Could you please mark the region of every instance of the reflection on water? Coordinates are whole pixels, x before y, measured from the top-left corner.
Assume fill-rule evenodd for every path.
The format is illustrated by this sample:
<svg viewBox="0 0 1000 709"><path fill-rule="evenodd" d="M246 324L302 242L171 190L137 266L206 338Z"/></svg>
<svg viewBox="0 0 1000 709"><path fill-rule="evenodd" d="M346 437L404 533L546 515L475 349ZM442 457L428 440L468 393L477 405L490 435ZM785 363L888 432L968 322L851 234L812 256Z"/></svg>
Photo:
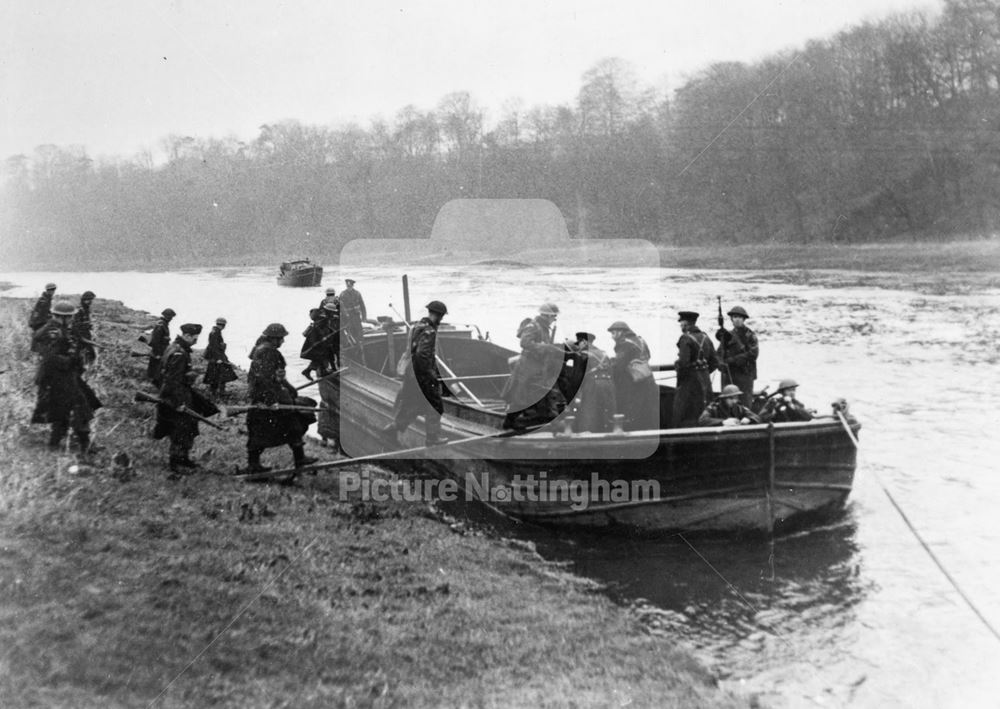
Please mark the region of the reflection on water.
<svg viewBox="0 0 1000 709"><path fill-rule="evenodd" d="M996 706L995 678L1000 675L1000 647L928 558L888 502L879 484L886 484L953 576L995 626L1000 626L1000 525L995 520L1000 504L1000 415L1000 292L992 276L971 289L964 278L936 274L912 286L900 275L770 273L598 268L552 269L495 264L466 268L409 268L413 309L434 298L448 302L450 322L474 322L501 344L514 346L516 324L546 300L560 304L559 337L584 329L598 333L598 346L608 347L607 323L623 318L649 342L655 362L673 361L677 336L676 310L701 309L703 329L713 333L716 296L722 294L724 307L744 305L761 340L760 386L791 376L801 381L800 398L824 412L835 397L845 396L863 425L857 480L845 516L830 525L767 542L672 538L643 539L557 533L494 522L503 535L522 535L536 542L541 553L607 585L612 596L633 609L645 629L671 644L681 637L726 677L726 687L762 693L769 704L792 706ZM47 280L56 280L62 292L92 291L154 313L173 306L180 321L208 323L223 314L232 359L240 365L264 325L281 321L293 333L284 348L294 377L304 365L296 357L309 311L322 298L322 289L279 288L270 269L226 269L177 273L56 273L0 274L0 280L24 285L4 295L35 296ZM398 272L386 267L352 270L372 316L402 309ZM331 269L326 283L342 285Z"/></svg>

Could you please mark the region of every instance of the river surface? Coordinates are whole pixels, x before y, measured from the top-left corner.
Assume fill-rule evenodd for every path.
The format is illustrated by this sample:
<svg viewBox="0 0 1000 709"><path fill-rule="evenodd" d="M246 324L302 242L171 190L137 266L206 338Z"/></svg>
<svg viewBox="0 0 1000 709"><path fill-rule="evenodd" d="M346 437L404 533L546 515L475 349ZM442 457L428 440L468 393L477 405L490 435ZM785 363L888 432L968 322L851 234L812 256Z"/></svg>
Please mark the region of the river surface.
<svg viewBox="0 0 1000 709"><path fill-rule="evenodd" d="M653 634L672 644L682 639L735 691L757 693L771 706L945 707L1000 706L1000 644L935 565L886 496L887 488L925 541L993 627L1000 627L1000 292L974 276L940 275L920 279L856 272L751 272L665 269L525 268L512 264L408 269L415 316L426 301L439 298L449 304L449 322L477 324L501 345L514 345L516 324L547 299L560 304L559 339L583 328L598 333L597 345L611 350L606 325L623 318L650 343L654 363L674 360L678 309L701 310L706 331L713 332L716 296L722 294L724 306L744 305L761 340L758 386L792 376L800 381L799 398L824 413L835 396L844 396L863 425L857 477L845 514L834 522L773 541L614 537L500 529L532 539L542 554L606 585L611 595L634 610ZM0 280L18 284L4 296L33 297L51 279L67 294L92 289L100 296L156 313L169 306L178 312L173 330L186 321L208 325L225 315L231 360L246 367L246 353L266 323L283 322L293 334L284 348L292 374L301 384L298 337L324 290L277 287L273 270L232 268L161 273L0 273ZM403 309L397 268L352 268L371 317ZM331 271L324 280L339 290L343 282Z"/></svg>

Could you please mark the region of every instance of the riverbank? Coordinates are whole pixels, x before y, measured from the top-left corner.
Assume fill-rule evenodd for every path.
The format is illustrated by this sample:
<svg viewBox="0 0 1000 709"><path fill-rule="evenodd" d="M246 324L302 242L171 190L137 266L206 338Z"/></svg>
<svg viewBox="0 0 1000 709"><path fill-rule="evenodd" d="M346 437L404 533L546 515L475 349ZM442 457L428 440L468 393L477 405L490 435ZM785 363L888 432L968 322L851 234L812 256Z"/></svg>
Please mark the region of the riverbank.
<svg viewBox="0 0 1000 709"><path fill-rule="evenodd" d="M616 240L571 241L572 250L561 247L518 252L505 251L503 244L492 244L497 253L435 248L430 240L413 239L406 242L412 249L400 251L397 239L383 246L371 239L368 255L351 246L352 264L377 265L399 262L403 252L402 265L413 263L476 263L501 258L517 263L562 265L601 266L621 267L656 264L649 261L659 256L659 265L665 268L685 268L762 271L815 270L846 270L933 275L943 273L1000 273L1000 238L975 240L930 242L893 242L843 245L823 244L804 245L775 243L734 246L706 246L674 247L648 243L644 249ZM250 258L223 256L193 259L172 258L165 262L123 256L110 263L106 258L89 263L82 255L74 254L74 260L64 263L13 263L8 269L25 271L94 270L125 270L152 271L191 268L250 268L273 267L277 276L278 263L288 260L289 256L256 254ZM325 266L331 274L338 269L341 251L312 255L312 260Z"/></svg>
<svg viewBox="0 0 1000 709"><path fill-rule="evenodd" d="M31 302L0 298L0 399L0 451L6 464L0 480L0 605L2 609L0 703L6 706L520 706L621 705L671 707L746 706L747 701L722 694L702 667L671 640L645 634L639 621L597 591L595 585L543 560L529 545L482 536L443 522L440 514L422 503L375 503L340 494L335 474L308 476L294 486L251 486L232 479L233 466L246 460L241 420L216 417L225 430L203 429L192 454L203 466L196 474L172 482L166 477L167 442L150 440L152 408L132 401L135 390L152 391L141 379L145 362L126 353L151 317L105 299L94 302L95 338L109 346L87 377L105 403L93 423L93 438L103 449L84 462L73 451L49 452L46 427L27 425L33 405L34 362L25 325ZM290 463L289 450L268 451L270 462ZM329 450L310 445L313 456L330 457Z"/></svg>

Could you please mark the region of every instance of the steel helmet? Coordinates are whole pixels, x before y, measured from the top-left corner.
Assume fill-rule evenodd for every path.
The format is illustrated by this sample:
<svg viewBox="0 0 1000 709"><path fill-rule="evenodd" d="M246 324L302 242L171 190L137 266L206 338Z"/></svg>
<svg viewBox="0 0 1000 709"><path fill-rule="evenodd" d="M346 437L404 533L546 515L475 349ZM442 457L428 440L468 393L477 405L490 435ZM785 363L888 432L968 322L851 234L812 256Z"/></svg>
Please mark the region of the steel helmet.
<svg viewBox="0 0 1000 709"><path fill-rule="evenodd" d="M747 311L741 306L734 306L728 311L727 315L734 316L741 316L745 318L749 318Z"/></svg>
<svg viewBox="0 0 1000 709"><path fill-rule="evenodd" d="M326 295L335 295L336 293L335 288L331 287L330 287L325 290Z"/></svg>
<svg viewBox="0 0 1000 709"><path fill-rule="evenodd" d="M437 300L433 300L426 305L426 309L430 312L434 312L443 315L447 314L447 309L446 305L442 302Z"/></svg>
<svg viewBox="0 0 1000 709"><path fill-rule="evenodd" d="M94 292L88 290L84 292L81 296L81 301L92 300L96 298L96 296Z"/></svg>
<svg viewBox="0 0 1000 709"><path fill-rule="evenodd" d="M282 338L287 336L288 332L282 324L278 323L271 323L263 331L263 337Z"/></svg>
<svg viewBox="0 0 1000 709"><path fill-rule="evenodd" d="M45 290L47 291L52 290L52 291L56 290L57 286L54 282L50 282L45 285Z"/></svg>
<svg viewBox="0 0 1000 709"><path fill-rule="evenodd" d="M334 312L338 311L339 307L337 303L333 302L325 302L322 309L327 311Z"/></svg>
<svg viewBox="0 0 1000 709"><path fill-rule="evenodd" d="M60 300L54 304L51 310L51 314L62 316L71 316L76 313L77 309L69 300Z"/></svg>
<svg viewBox="0 0 1000 709"><path fill-rule="evenodd" d="M611 332L618 330L626 331L632 329L623 321L615 321L608 327L608 331Z"/></svg>
<svg viewBox="0 0 1000 709"><path fill-rule="evenodd" d="M798 387L799 385L797 381L788 377L787 379L783 379L779 382L778 389L780 391L790 388Z"/></svg>
<svg viewBox="0 0 1000 709"><path fill-rule="evenodd" d="M176 316L176 312L170 308L166 308L161 312L162 317L169 319Z"/></svg>
<svg viewBox="0 0 1000 709"><path fill-rule="evenodd" d="M558 306L552 303L545 303L540 307L539 314L542 315L554 316L559 314L559 310Z"/></svg>
<svg viewBox="0 0 1000 709"><path fill-rule="evenodd" d="M227 323L227 319L223 317L219 317L215 321L217 325L226 325Z"/></svg>
<svg viewBox="0 0 1000 709"><path fill-rule="evenodd" d="M742 392L738 386L731 384L724 387L719 395L719 398L728 398L732 397L741 396Z"/></svg>

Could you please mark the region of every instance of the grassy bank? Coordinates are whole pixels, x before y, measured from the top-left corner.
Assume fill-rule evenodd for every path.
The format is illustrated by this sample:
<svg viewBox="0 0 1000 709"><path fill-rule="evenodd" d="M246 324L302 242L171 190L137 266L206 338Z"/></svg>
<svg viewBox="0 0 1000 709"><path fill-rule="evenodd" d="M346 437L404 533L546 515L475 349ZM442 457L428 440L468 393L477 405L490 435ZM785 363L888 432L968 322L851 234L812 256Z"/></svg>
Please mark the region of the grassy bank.
<svg viewBox="0 0 1000 709"><path fill-rule="evenodd" d="M0 449L4 462L0 485L0 705L7 706L512 706L740 706L746 703L720 693L702 669L668 639L646 636L639 623L586 582L541 559L530 547L450 528L427 505L341 499L334 474L307 477L292 487L251 486L231 479L232 466L246 457L238 419L225 420L225 431L204 430L193 451L203 470L175 482L166 477L167 442L148 439L152 408L132 402L145 361L109 350L87 376L105 403L94 423L94 439L104 449L73 471L74 451L49 452L46 427L27 425L33 403L33 362L25 326L30 302L0 298ZM99 340L128 348L150 317L98 299L93 312ZM114 465L111 457L121 451L131 456L132 468ZM271 462L290 462L288 448L269 452Z"/></svg>

